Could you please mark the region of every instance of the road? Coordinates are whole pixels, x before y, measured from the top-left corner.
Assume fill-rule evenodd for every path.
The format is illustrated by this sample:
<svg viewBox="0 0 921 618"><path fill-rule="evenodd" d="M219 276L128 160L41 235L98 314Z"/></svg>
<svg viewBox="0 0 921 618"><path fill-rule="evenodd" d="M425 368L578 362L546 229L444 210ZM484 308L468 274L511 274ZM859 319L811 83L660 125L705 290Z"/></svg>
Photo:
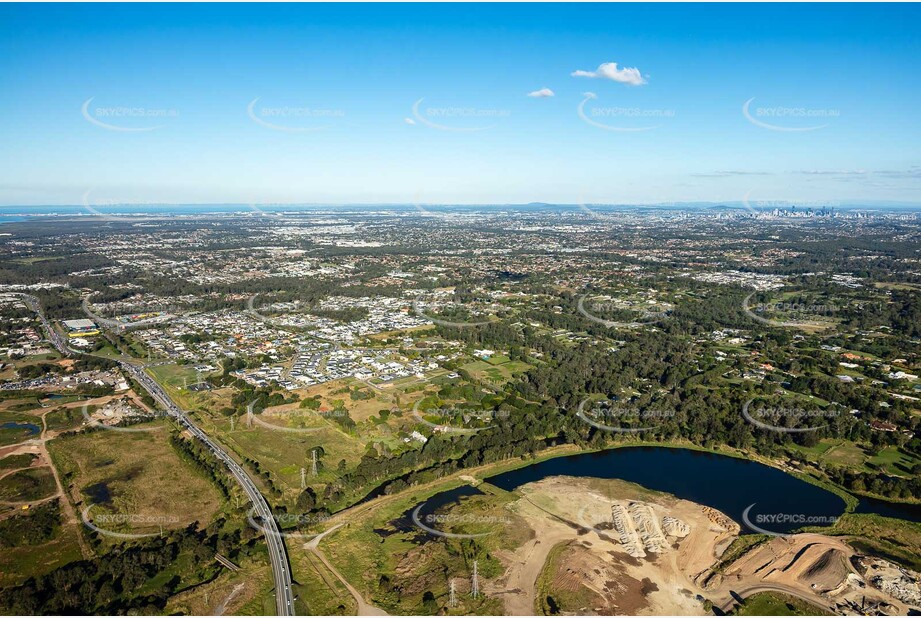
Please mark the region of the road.
<svg viewBox="0 0 921 618"><path fill-rule="evenodd" d="M255 507L255 515L259 517L264 530L276 588L276 602L277 616L294 616L294 598L291 584L290 569L284 542L268 504L248 474L229 454L194 423L172 400L159 384L154 381L142 368L124 361L118 361L123 371L130 375L162 405L190 434L204 443L220 461L224 463L245 492Z"/></svg>
<svg viewBox="0 0 921 618"><path fill-rule="evenodd" d="M721 610L727 613L733 610L740 604L736 597L746 599L755 594L762 592L774 592L788 595L806 602L811 605L822 608L835 616L840 611L835 604L817 594L810 594L796 587L779 583L768 583L762 582L737 590L732 590L730 600L722 604Z"/></svg>
<svg viewBox="0 0 921 618"><path fill-rule="evenodd" d="M12 293L21 297L31 310L36 313L40 320L44 329L53 345L65 356L72 356L76 352L68 347L68 343L65 337L55 330L47 319L37 297L23 293Z"/></svg>
<svg viewBox="0 0 921 618"><path fill-rule="evenodd" d="M215 442L192 421L186 413L177 406L161 386L155 381L140 367L123 360L118 360L119 365L126 374L131 376L161 404L172 417L192 435L204 443L218 459L224 463L245 492L254 506L254 512L261 520L266 539L276 590L276 611L278 616L294 616L294 598L290 573L290 568L285 546L276 521L267 502L245 470L219 445ZM37 298L26 294L20 294L33 311L37 314L49 338L57 349L65 356L72 356L77 353L69 347L65 338L53 329L46 317Z"/></svg>

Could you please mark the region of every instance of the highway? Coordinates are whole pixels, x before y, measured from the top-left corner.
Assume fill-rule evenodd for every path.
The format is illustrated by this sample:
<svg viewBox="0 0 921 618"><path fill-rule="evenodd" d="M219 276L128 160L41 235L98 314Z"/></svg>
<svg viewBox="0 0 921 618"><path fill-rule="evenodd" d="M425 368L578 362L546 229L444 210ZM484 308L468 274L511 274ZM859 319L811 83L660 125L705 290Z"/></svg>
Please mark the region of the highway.
<svg viewBox="0 0 921 618"><path fill-rule="evenodd" d="M65 356L73 356L76 352L68 347L68 343L65 337L55 330L47 319L37 297L23 293L12 293L21 297L31 310L37 314L49 339L58 351Z"/></svg>
<svg viewBox="0 0 921 618"><path fill-rule="evenodd" d="M161 386L146 373L142 367L123 360L118 360L119 365L126 374L131 376L161 404L172 417L192 435L204 443L218 459L224 463L245 492L254 506L254 514L260 518L265 534L276 590L276 611L278 616L294 616L294 599L288 559L283 539L267 502L245 470L219 445L215 442L190 419L188 415L177 406ZM64 356L72 356L78 353L68 347L66 339L54 330L45 316L37 298L26 294L19 294L38 316L52 343Z"/></svg>

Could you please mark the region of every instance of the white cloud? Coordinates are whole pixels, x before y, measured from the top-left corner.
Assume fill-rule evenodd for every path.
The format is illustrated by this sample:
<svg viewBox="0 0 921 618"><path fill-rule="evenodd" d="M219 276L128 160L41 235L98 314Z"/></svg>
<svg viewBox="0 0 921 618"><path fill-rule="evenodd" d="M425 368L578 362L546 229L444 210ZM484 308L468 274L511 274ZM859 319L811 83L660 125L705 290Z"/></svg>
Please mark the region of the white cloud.
<svg viewBox="0 0 921 618"><path fill-rule="evenodd" d="M642 85L647 83L641 74L638 68L625 68L619 69L616 62L602 63L595 71L576 70L570 74L574 77L581 77L606 79L630 85L637 86Z"/></svg>
<svg viewBox="0 0 921 618"><path fill-rule="evenodd" d="M547 88L542 88L542 89L530 92L527 96L529 97L540 98L552 97L556 95L551 89Z"/></svg>
<svg viewBox="0 0 921 618"><path fill-rule="evenodd" d="M416 123L414 119L410 118L406 117L408 118L404 118L404 122L409 125L415 125Z"/></svg>

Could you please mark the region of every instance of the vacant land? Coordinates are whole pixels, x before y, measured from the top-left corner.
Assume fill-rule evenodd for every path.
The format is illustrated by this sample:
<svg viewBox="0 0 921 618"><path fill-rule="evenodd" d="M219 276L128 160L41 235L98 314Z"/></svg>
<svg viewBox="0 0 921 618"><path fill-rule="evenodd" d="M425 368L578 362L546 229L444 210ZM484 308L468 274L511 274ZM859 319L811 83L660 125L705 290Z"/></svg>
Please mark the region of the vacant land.
<svg viewBox="0 0 921 618"><path fill-rule="evenodd" d="M715 562L738 532L736 524L716 511L623 481L564 477L553 477L518 488L523 497L513 506L535 532L534 540L501 557L507 568L505 575L495 583L498 589L506 585L512 592L504 596L506 614L518 615L532 613L535 607L545 613L605 613L632 614L643 613L692 615L705 613L701 598L697 597L693 576ZM616 524L619 513L627 514L622 536ZM673 529L664 523L682 522ZM646 547L641 552L633 543Z"/></svg>
<svg viewBox="0 0 921 618"><path fill-rule="evenodd" d="M25 503L39 500L53 496L56 490L53 474L46 466L39 468L30 468L8 474L0 479L0 501L18 503Z"/></svg>
<svg viewBox="0 0 921 618"><path fill-rule="evenodd" d="M196 521L207 525L220 507L221 498L217 489L190 464L181 458L169 443L169 428L164 421L134 426L154 430L130 432L101 430L58 438L49 444L52 457L72 500L80 512L93 504L93 516L101 513L118 514L117 523L100 527L121 532L143 533L159 531L161 525L165 528L180 528Z"/></svg>
<svg viewBox="0 0 921 618"><path fill-rule="evenodd" d="M802 600L778 592L761 592L748 597L732 614L740 616L799 616L830 615L829 613Z"/></svg>
<svg viewBox="0 0 921 618"><path fill-rule="evenodd" d="M24 413L7 410L0 412L0 446L10 445L22 442L31 438L35 438L41 432L40 421L34 416Z"/></svg>
<svg viewBox="0 0 921 618"><path fill-rule="evenodd" d="M843 536L850 545L861 551L880 556L915 570L921 571L921 523L917 523L870 514L856 514L852 513L843 515L827 533Z"/></svg>
<svg viewBox="0 0 921 618"><path fill-rule="evenodd" d="M269 566L265 561L248 558L238 565L242 570L235 572L225 569L213 580L180 593L170 598L164 612L169 615L259 615L264 613L267 602L269 608L274 608L271 574Z"/></svg>
<svg viewBox="0 0 921 618"><path fill-rule="evenodd" d="M38 525L33 518L36 514L41 515L35 508L28 511L18 510L15 514L0 521L0 577L0 588L19 584L30 577L42 575L67 563L81 558L80 547L76 538L77 530L75 526L49 525L47 520ZM40 509L48 509L62 518L62 514L56 500L43 503Z"/></svg>

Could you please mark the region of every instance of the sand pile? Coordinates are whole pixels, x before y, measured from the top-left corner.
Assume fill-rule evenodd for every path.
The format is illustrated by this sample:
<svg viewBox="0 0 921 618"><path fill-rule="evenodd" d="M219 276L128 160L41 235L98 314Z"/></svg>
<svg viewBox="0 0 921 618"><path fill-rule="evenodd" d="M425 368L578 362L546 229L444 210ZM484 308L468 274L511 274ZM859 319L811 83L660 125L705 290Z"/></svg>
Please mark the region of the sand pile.
<svg viewBox="0 0 921 618"><path fill-rule="evenodd" d="M670 537L683 538L689 534L691 530L690 526L686 523L672 516L664 516L662 527L665 534Z"/></svg>
<svg viewBox="0 0 921 618"><path fill-rule="evenodd" d="M650 505L640 502L631 502L628 508L628 510L642 541L645 550L650 553L662 553L668 548L668 544L660 527L657 516L653 511Z"/></svg>

